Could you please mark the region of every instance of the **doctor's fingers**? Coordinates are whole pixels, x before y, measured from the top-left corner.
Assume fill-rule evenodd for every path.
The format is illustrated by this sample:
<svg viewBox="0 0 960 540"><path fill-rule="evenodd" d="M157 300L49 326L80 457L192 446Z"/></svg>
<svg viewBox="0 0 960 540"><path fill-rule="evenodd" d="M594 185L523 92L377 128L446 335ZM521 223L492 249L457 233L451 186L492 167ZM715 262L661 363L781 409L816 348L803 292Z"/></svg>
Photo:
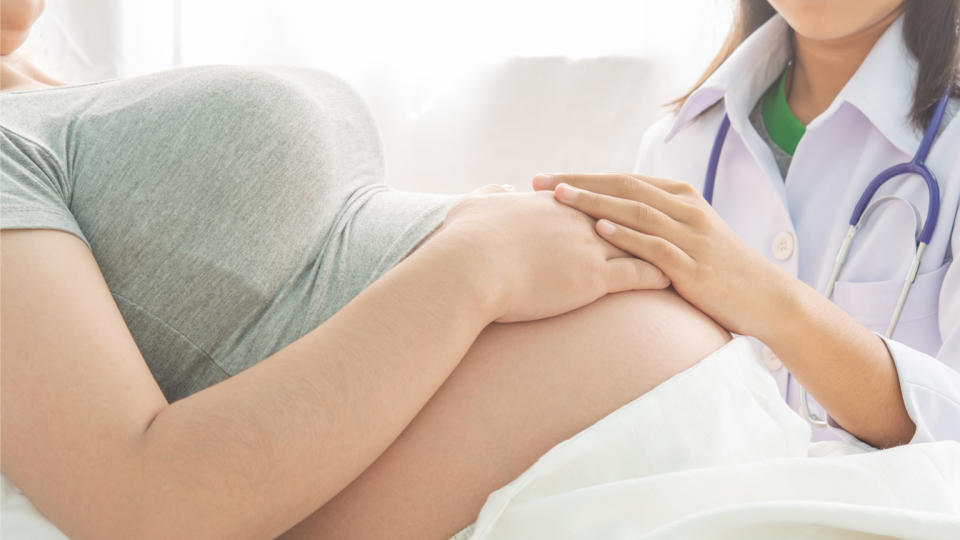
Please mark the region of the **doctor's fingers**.
<svg viewBox="0 0 960 540"><path fill-rule="evenodd" d="M695 240L689 228L658 209L645 203L578 189L562 183L555 191L555 197L561 202L586 214L597 219L605 218L640 232L661 237L672 243L685 249L692 246Z"/></svg>
<svg viewBox="0 0 960 540"><path fill-rule="evenodd" d="M538 175L533 182L535 189L555 189L562 184L567 184L596 193L604 194L646 203L660 210L678 221L687 222L693 215L695 209L687 198L688 192L697 193L687 183L627 174L601 173L587 173L585 174L568 174Z"/></svg>
<svg viewBox="0 0 960 540"><path fill-rule="evenodd" d="M679 181L663 178L632 174L629 175L636 179L659 188L671 194L683 197L703 198L701 194L697 189L687 182Z"/></svg>

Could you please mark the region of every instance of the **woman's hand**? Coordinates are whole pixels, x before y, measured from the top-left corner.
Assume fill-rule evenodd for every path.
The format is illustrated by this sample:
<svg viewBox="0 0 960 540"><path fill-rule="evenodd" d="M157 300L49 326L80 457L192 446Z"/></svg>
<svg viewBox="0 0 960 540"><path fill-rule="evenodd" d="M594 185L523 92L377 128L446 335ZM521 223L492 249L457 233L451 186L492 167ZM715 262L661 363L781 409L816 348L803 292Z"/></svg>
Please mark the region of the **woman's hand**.
<svg viewBox="0 0 960 540"><path fill-rule="evenodd" d="M490 185L466 195L452 205L431 244L443 243L451 249L451 256L471 258L490 285L496 322L512 322L538 319L558 315L590 303L609 293L635 289L660 289L670 285L663 273L653 265L635 258L605 241L594 232L595 219L556 202L549 193L512 193L500 186Z"/></svg>
<svg viewBox="0 0 960 540"><path fill-rule="evenodd" d="M793 291L797 280L748 246L723 220L693 187L683 182L625 174L559 174L536 176L533 182L535 191L552 190L557 200L599 220L596 224L597 232L612 244L655 265L664 271L682 296L731 331L761 338L775 330L782 299Z"/></svg>

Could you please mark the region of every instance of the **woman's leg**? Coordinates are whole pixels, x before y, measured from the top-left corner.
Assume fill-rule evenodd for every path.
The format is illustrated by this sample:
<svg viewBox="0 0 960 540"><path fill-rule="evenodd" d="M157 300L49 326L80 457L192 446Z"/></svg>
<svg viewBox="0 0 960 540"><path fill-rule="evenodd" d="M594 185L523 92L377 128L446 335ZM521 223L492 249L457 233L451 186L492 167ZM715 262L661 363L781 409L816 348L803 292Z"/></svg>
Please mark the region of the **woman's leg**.
<svg viewBox="0 0 960 540"><path fill-rule="evenodd" d="M730 339L730 334L670 290L664 291L634 291L609 295L575 311L548 319L526 323L491 324L483 331L460 364L400 436L362 475L314 514L286 534L285 538L390 539L445 539L474 521L488 494L513 480L546 451L716 350Z"/></svg>

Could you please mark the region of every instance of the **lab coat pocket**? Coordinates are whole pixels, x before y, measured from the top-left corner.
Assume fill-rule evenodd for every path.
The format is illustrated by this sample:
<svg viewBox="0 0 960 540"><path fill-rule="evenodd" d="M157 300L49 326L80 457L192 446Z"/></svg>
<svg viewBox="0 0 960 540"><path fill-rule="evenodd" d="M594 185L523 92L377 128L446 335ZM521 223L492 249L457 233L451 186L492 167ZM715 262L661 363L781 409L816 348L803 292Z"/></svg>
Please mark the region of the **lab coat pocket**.
<svg viewBox="0 0 960 540"><path fill-rule="evenodd" d="M912 347L932 355L939 349L941 342L938 326L938 303L941 286L950 263L948 261L935 270L919 274L911 287L893 338ZM834 291L833 301L869 329L881 333L885 332L891 318L904 283L903 278L874 282L862 282L838 281Z"/></svg>

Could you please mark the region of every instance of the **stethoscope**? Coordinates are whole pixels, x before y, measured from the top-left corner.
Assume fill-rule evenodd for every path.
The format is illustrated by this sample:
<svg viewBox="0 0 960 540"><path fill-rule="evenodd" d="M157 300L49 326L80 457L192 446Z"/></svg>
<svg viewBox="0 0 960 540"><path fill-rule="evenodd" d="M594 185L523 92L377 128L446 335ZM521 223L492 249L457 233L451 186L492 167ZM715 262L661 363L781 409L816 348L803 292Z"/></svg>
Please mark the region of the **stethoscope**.
<svg viewBox="0 0 960 540"><path fill-rule="evenodd" d="M872 180L859 199L849 221L849 227L836 257L834 266L824 292L824 297L831 298L839 274L844 264L854 236L877 206L893 200L902 201L912 207L919 225L919 213L915 207L903 198L894 196L881 197L871 203L876 192L883 184L897 176L908 174L918 175L925 181L928 192L927 215L921 230L917 225L915 234L916 244L915 253L898 300L885 334L888 338L893 335L911 287L916 278L922 256L934 232L939 212L940 197L938 181L924 163L940 126L949 97L949 92L939 100L916 153L911 161L894 165L883 171ZM716 180L716 175L721 152L730 126L729 117L725 114L718 131L710 154L703 191L704 198L711 204ZM806 389L801 390L801 412L812 425L827 426L828 422L811 411ZM786 382L789 389L790 373Z"/></svg>

